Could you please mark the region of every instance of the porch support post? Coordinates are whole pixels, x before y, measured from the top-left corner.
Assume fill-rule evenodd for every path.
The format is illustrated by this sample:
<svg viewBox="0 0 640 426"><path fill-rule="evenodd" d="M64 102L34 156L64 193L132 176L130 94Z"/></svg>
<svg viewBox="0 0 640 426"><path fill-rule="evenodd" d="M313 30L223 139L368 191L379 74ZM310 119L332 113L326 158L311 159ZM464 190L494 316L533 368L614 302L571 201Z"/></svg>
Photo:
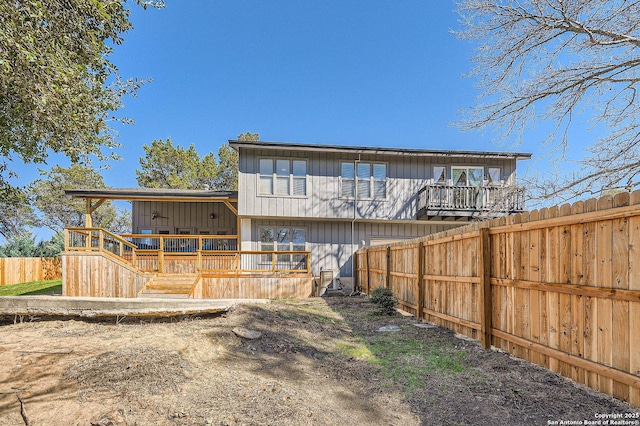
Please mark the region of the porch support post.
<svg viewBox="0 0 640 426"><path fill-rule="evenodd" d="M91 207L91 199L87 198L86 201L85 221L85 228L90 228L92 227L92 223L91 212L92 212Z"/></svg>

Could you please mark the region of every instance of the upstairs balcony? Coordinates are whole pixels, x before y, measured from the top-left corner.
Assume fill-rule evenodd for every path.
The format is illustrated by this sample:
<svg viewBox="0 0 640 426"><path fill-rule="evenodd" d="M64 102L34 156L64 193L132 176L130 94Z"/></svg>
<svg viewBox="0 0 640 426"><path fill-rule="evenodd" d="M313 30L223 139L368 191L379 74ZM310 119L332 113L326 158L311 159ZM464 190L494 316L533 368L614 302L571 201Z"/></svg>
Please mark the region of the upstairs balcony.
<svg viewBox="0 0 640 426"><path fill-rule="evenodd" d="M417 218L425 220L458 220L485 219L498 217L513 213L523 212L525 189L513 186L458 186L435 184L428 184L418 192L418 203Z"/></svg>

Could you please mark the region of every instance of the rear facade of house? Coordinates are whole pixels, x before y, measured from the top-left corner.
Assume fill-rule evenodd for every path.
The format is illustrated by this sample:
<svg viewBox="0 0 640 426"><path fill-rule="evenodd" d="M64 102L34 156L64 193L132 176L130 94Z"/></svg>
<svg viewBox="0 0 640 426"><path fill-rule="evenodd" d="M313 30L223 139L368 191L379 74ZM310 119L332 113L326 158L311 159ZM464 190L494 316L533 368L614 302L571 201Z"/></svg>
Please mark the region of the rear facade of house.
<svg viewBox="0 0 640 426"><path fill-rule="evenodd" d="M359 247L414 238L464 225L469 221L508 214L523 210L523 191L516 187L516 164L518 160L530 158L530 154L351 147L267 142L228 141L239 154L238 212L240 227L240 250L308 250L311 254L311 271L316 277L321 270L330 270L346 285L350 285L353 274L353 254Z"/></svg>
<svg viewBox="0 0 640 426"><path fill-rule="evenodd" d="M229 141L239 154L238 191L185 190L139 188L67 190L67 195L86 200L85 227L65 229L66 249L63 255L63 293L72 296L134 297L251 298L304 297L315 294L325 278L339 278L342 285L349 290L353 281L353 254L359 247L415 238L466 224L470 221L508 214L523 210L523 191L516 187L516 164L518 160L530 158L530 154L355 147L267 142ZM132 202L132 229L130 234L118 235L92 226L91 214L107 200L127 200Z"/></svg>

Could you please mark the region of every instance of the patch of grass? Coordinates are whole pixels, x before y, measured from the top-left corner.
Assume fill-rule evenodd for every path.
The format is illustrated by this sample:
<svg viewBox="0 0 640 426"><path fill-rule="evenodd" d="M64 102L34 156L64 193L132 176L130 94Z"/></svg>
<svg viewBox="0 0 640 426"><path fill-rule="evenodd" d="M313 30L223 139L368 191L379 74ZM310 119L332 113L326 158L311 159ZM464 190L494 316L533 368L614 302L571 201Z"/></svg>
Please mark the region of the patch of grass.
<svg viewBox="0 0 640 426"><path fill-rule="evenodd" d="M391 333L383 336L372 338L368 344L372 354L377 358L384 374L394 382L404 384L405 391L411 391L421 386L425 376L432 374L446 375L459 373L465 370L464 360L467 354L449 346L441 346L434 344L426 345L421 342L410 337L403 336L399 333Z"/></svg>
<svg viewBox="0 0 640 426"><path fill-rule="evenodd" d="M0 296L9 296L32 295L61 293L62 289L62 279L54 279L56 280L39 281L24 283L2 286L0 286Z"/></svg>
<svg viewBox="0 0 640 426"><path fill-rule="evenodd" d="M280 312L280 315L287 319L296 319L305 318L310 321L327 324L336 324L344 322L343 318L338 314L332 311L327 311L326 304L322 303L314 299L309 299L312 301L305 301L308 299L302 299L285 298L276 300L272 303L278 303L296 309L286 314Z"/></svg>
<svg viewBox="0 0 640 426"><path fill-rule="evenodd" d="M379 364L380 360L374 356L370 349L363 343L359 344L350 344L338 343L337 346L338 350L345 355L351 357L368 361L375 364Z"/></svg>

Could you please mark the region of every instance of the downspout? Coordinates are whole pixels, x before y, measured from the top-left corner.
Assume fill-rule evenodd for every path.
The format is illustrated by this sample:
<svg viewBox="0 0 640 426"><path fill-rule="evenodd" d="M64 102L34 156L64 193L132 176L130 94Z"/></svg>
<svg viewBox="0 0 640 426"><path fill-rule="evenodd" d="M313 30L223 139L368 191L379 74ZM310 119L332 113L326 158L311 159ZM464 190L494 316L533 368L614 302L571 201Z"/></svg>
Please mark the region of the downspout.
<svg viewBox="0 0 640 426"><path fill-rule="evenodd" d="M351 248L352 252L351 261L351 277L352 285L355 289L355 284L353 280L355 276L354 265L354 255L355 251L354 248L355 244L354 237L355 239L354 231L355 227L355 223L357 219L357 205L358 195L357 172L357 165L361 160L361 156L359 153L358 159L354 161L354 191L353 214L353 218L351 222Z"/></svg>

